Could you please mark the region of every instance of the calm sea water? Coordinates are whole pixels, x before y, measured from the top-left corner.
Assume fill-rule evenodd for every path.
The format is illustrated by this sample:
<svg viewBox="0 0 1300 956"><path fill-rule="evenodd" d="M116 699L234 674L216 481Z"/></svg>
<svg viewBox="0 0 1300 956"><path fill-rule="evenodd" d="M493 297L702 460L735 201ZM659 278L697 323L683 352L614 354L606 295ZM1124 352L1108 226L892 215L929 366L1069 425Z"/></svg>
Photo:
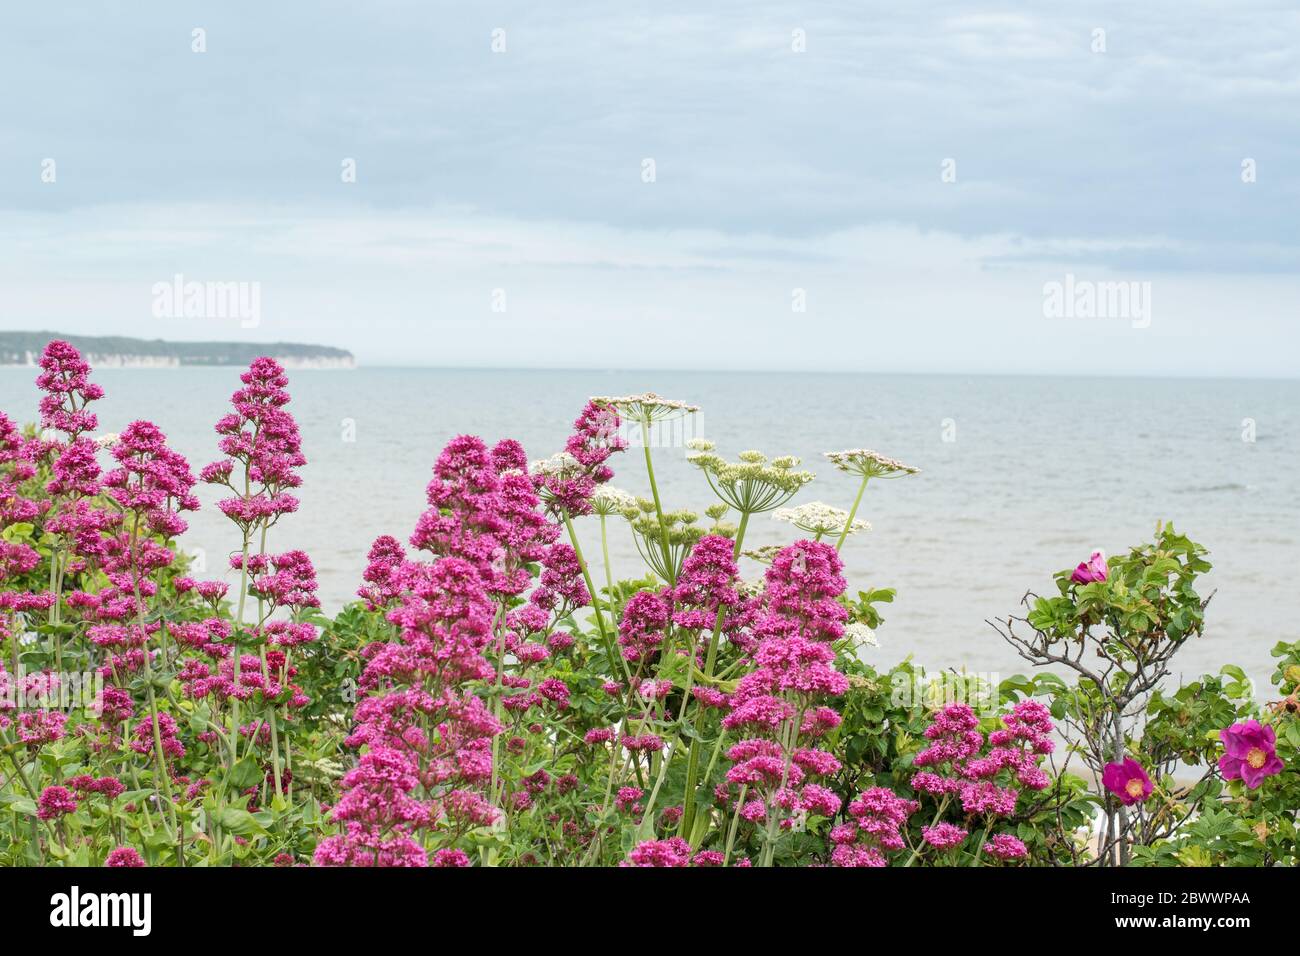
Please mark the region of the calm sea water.
<svg viewBox="0 0 1300 956"><path fill-rule="evenodd" d="M922 468L921 476L870 485L860 513L875 526L844 546L851 586L898 588L870 658L885 664L909 655L931 670L956 665L1008 675L1026 668L984 620L1015 610L1026 589L1051 590L1051 572L1083 560L1094 547L1113 553L1150 536L1158 519L1167 519L1209 547L1215 566L1204 591L1214 590L1206 636L1180 653L1178 670L1188 677L1236 661L1263 685L1272 671L1268 649L1280 639L1295 640L1300 613L1300 382L894 376L745 373L363 369L350 372L292 372L293 411L300 421L307 458L300 510L273 530L273 549L304 548L315 560L327 610L351 599L370 543L381 532L407 537L424 505L424 488L441 444L457 433L518 438L534 459L558 451L587 396L653 391L702 406L694 433L713 439L728 458L745 449L801 456L818 477L798 498L849 506L856 484L821 460L822 451L868 446ZM151 417L197 468L216 457L213 428L238 380L235 369L98 370L107 395L98 406L102 430L117 431L134 418ZM653 449L666 506L703 510L712 493L678 446ZM205 554L209 574L217 573L235 542L234 529L214 507L215 489L199 486L204 509L193 517L184 544ZM32 369L0 368L0 408L21 421L36 417ZM641 574L641 564L626 528L612 523L611 553L617 575ZM638 450L616 459L616 485L641 495L648 491ZM746 545L783 542L794 529L763 516L752 522ZM582 521L588 556L596 555L595 518ZM1255 441L1243 441L1246 418L1254 421Z"/></svg>

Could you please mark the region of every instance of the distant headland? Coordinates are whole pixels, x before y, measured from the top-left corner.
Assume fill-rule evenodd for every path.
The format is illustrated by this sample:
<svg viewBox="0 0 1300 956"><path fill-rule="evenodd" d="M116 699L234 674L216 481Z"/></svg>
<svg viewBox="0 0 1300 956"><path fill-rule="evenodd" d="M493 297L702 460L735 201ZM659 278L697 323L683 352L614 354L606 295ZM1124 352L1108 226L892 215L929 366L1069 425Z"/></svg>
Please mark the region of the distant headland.
<svg viewBox="0 0 1300 956"><path fill-rule="evenodd" d="M199 342L173 342L116 336L89 336L40 331L0 331L0 366L35 366L45 346L51 339L63 339L75 346L92 365L97 367L156 368L187 366L244 366L258 356L270 355L287 368L306 369L350 369L355 367L355 358L349 351L328 346L297 343Z"/></svg>

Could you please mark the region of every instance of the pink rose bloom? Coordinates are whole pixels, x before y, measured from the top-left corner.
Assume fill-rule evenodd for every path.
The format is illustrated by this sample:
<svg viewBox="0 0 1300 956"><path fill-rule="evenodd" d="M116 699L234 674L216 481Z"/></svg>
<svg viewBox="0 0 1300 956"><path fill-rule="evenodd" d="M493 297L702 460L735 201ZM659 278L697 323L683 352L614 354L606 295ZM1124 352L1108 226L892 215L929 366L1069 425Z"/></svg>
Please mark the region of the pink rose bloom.
<svg viewBox="0 0 1300 956"><path fill-rule="evenodd" d="M1284 762L1276 755L1275 734L1273 728L1252 719L1220 731L1225 753L1219 760L1219 767L1225 779L1240 779L1251 789L1257 788L1265 777L1280 773L1284 768Z"/></svg>
<svg viewBox="0 0 1300 956"><path fill-rule="evenodd" d="M1092 552L1090 559L1078 565L1071 576L1071 580L1076 583L1083 584L1098 582L1104 582L1108 576L1108 565L1103 553L1098 550Z"/></svg>
<svg viewBox="0 0 1300 956"><path fill-rule="evenodd" d="M1153 791L1152 782L1140 763L1132 758L1125 758L1122 763L1108 763L1103 770L1102 779L1103 785L1116 796L1123 805L1127 806L1147 800Z"/></svg>

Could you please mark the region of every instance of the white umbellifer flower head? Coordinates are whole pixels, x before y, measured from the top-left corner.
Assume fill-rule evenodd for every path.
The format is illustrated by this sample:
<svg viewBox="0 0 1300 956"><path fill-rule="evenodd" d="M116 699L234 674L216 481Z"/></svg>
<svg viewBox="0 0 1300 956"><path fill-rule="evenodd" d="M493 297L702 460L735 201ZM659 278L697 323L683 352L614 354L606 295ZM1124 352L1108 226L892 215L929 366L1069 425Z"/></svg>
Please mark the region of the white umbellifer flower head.
<svg viewBox="0 0 1300 956"><path fill-rule="evenodd" d="M850 640L853 646L864 646L879 647L874 631L864 623L851 623L844 628L844 636Z"/></svg>
<svg viewBox="0 0 1300 956"><path fill-rule="evenodd" d="M637 499L632 495L620 489L607 485L599 485L593 493L590 499L593 514L604 516L623 514L638 509Z"/></svg>
<svg viewBox="0 0 1300 956"><path fill-rule="evenodd" d="M865 478L894 478L919 473L920 469L913 467L869 449L851 449L837 452L827 452L823 455L836 466L839 470L859 475Z"/></svg>
<svg viewBox="0 0 1300 956"><path fill-rule="evenodd" d="M106 433L96 437L92 440L98 448L107 449L115 445L119 439L118 433Z"/></svg>
<svg viewBox="0 0 1300 956"><path fill-rule="evenodd" d="M648 392L640 395L620 396L592 397L591 401L602 406L612 406L628 419L639 422L650 423L692 413L699 411L699 407L683 401L664 398L652 392Z"/></svg>
<svg viewBox="0 0 1300 956"><path fill-rule="evenodd" d="M811 534L822 536L840 534L844 529L848 516L847 512L823 502L816 501L789 508L780 508L773 512L773 519L790 523L797 528ZM868 521L855 519L849 527L848 534L868 531L872 528Z"/></svg>
<svg viewBox="0 0 1300 956"><path fill-rule="evenodd" d="M546 477L563 478L575 475L582 471L581 465L573 455L566 451L561 451L545 459L535 460L529 464L529 473Z"/></svg>
<svg viewBox="0 0 1300 956"><path fill-rule="evenodd" d="M811 471L797 470L800 459L793 456L781 456L770 461L760 452L751 450L742 452L737 462L729 462L713 451L713 443L702 441L687 444L694 450L686 456L689 462L703 471L712 488L721 500L743 514L756 514L773 510L789 500L806 484L816 477Z"/></svg>

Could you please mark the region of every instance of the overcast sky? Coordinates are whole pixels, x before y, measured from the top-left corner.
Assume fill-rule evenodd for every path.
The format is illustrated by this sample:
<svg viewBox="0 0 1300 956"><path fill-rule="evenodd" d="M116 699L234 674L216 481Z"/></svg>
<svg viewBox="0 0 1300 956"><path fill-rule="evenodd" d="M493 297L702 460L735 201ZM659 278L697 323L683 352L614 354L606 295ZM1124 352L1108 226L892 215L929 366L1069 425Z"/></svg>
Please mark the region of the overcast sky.
<svg viewBox="0 0 1300 956"><path fill-rule="evenodd" d="M287 3L256 0L55 3L13 0L0 8L0 328L196 339L294 340L346 347L368 364L849 369L1300 376L1300 13L1292 0L1097 2L676 2L452 3L445 0ZM156 316L155 285L181 274L185 281L258 283L257 324L228 316ZM1072 290L1121 280L1135 296L1121 316L1052 316L1044 287L1072 276Z"/></svg>

